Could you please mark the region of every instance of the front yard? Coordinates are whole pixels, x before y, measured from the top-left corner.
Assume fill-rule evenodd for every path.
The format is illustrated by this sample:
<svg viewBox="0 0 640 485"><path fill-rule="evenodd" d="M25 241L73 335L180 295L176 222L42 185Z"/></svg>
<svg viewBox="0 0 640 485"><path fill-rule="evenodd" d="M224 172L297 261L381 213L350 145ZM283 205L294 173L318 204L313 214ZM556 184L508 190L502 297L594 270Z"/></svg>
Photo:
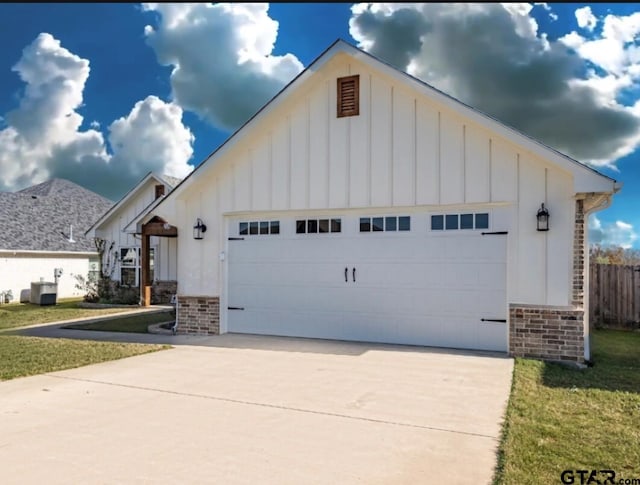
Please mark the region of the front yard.
<svg viewBox="0 0 640 485"><path fill-rule="evenodd" d="M520 485L546 483L561 483L561 472L570 470L613 470L617 479L640 479L640 333L610 330L595 331L592 345L594 366L584 370L571 369L560 365L519 358L515 361L513 385L505 423L495 484ZM603 473L596 476L602 482L607 478ZM576 483L580 483L579 475L575 474Z"/></svg>
<svg viewBox="0 0 640 485"><path fill-rule="evenodd" d="M21 377L73 368L96 363L128 357L170 348L168 345L156 345L102 342L77 340L0 335L0 381Z"/></svg>
<svg viewBox="0 0 640 485"><path fill-rule="evenodd" d="M83 300L79 299L69 299L67 300L59 300L57 305L47 306L43 306L27 303L19 303L0 305L0 330L20 327L42 323L47 323L77 318L90 317L97 317L103 315L118 313L129 310L131 308L109 308L93 309L81 308L77 305Z"/></svg>
<svg viewBox="0 0 640 485"><path fill-rule="evenodd" d="M154 345L102 342L56 338L44 338L6 335L0 334L0 381L10 379L83 366L96 363L128 357L169 348L167 345ZM0 330L10 329L40 323L48 323L70 319L98 317L130 310L132 308L111 308L91 309L81 308L77 305L82 300L60 300L56 306L42 306L30 304L12 304L0 306ZM84 326L102 326L101 330L124 331L138 331L145 332L149 323L169 320L168 313L164 312L121 317L111 321L95 322Z"/></svg>

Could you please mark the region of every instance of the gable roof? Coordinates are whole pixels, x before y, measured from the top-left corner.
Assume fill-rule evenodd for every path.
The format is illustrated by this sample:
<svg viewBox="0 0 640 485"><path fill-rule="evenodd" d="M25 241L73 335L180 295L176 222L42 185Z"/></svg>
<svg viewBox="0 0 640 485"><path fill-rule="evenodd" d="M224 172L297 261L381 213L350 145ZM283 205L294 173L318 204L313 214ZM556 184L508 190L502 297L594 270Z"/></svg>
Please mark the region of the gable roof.
<svg viewBox="0 0 640 485"><path fill-rule="evenodd" d="M0 191L0 250L72 252L96 252L93 241L85 237L84 232L97 217L111 206L113 202L66 179L54 179L13 193ZM71 229L74 242L69 242Z"/></svg>
<svg viewBox="0 0 640 485"><path fill-rule="evenodd" d="M151 204L145 214L141 214L132 222L139 222L145 218L156 208L167 200L176 196L192 183L193 178L199 172L214 164L246 132L257 124L303 84L311 76L338 53L343 52L368 65L402 82L410 84L414 88L455 112L482 125L521 146L571 172L584 172L585 176L598 179L614 192L620 188L616 180L558 151L443 92L423 81L356 47L339 38L324 51L269 101L231 135L167 195ZM593 184L587 184L591 192Z"/></svg>
<svg viewBox="0 0 640 485"><path fill-rule="evenodd" d="M114 213L138 193L142 186L144 186L149 180L154 179L168 187L171 192L182 180L182 179L164 174L160 175L154 172L149 172L135 185L115 204L100 216L96 217L95 222L85 231L85 235L94 230L107 220ZM166 195L155 200L159 200L167 196Z"/></svg>

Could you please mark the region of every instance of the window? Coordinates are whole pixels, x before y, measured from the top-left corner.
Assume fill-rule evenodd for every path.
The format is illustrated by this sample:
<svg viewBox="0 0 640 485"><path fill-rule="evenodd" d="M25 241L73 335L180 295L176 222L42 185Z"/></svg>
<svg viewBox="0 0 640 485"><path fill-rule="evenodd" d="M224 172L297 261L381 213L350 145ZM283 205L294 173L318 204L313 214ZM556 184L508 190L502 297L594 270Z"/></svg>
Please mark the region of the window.
<svg viewBox="0 0 640 485"><path fill-rule="evenodd" d="M400 231L410 231L410 217L408 216L398 217L398 227Z"/></svg>
<svg viewBox="0 0 640 485"><path fill-rule="evenodd" d="M474 227L474 215L472 214L461 214L460 217L460 229L473 229Z"/></svg>
<svg viewBox="0 0 640 485"><path fill-rule="evenodd" d="M336 233L340 233L341 231L341 219L331 219L331 232Z"/></svg>
<svg viewBox="0 0 640 485"><path fill-rule="evenodd" d="M164 185L158 184L160 185L155 185L155 199L156 199L164 195L165 193L165 189Z"/></svg>
<svg viewBox="0 0 640 485"><path fill-rule="evenodd" d="M88 277L88 281L93 283L97 283L99 281L100 273L100 265L98 260L96 259L90 259L89 264Z"/></svg>
<svg viewBox="0 0 640 485"><path fill-rule="evenodd" d="M360 232L370 232L371 230L371 222L370 218L360 218Z"/></svg>
<svg viewBox="0 0 640 485"><path fill-rule="evenodd" d="M475 228L478 229L488 229L489 225L489 214L487 213L482 213L478 214L475 214Z"/></svg>
<svg viewBox="0 0 640 485"><path fill-rule="evenodd" d="M399 217L390 216L386 217L366 217L360 218L360 232L379 232L406 231L410 231L410 216L401 216Z"/></svg>
<svg viewBox="0 0 640 485"><path fill-rule="evenodd" d="M140 285L141 269L141 248L132 247L128 248L120 248L120 281L122 285L136 287ZM149 281L154 282L155 251L154 248L150 248L150 259L149 263L150 267Z"/></svg>
<svg viewBox="0 0 640 485"><path fill-rule="evenodd" d="M445 226L447 230L458 229L458 215L456 214L454 215L446 215L445 218Z"/></svg>
<svg viewBox="0 0 640 485"><path fill-rule="evenodd" d="M355 75L351 76L343 77L337 79L337 117L342 117L355 116L359 115L359 75Z"/></svg>
<svg viewBox="0 0 640 485"><path fill-rule="evenodd" d="M253 221L251 222L239 222L239 229L238 231L239 235L258 235L279 234L280 230L279 221Z"/></svg>
<svg viewBox="0 0 640 485"><path fill-rule="evenodd" d="M326 219L319 219L297 220L296 223L296 234L315 233L341 233L341 219Z"/></svg>
<svg viewBox="0 0 640 485"><path fill-rule="evenodd" d="M383 220L385 220L381 217L376 217L372 218L372 231L375 232L380 232L384 230L383 224Z"/></svg>
<svg viewBox="0 0 640 485"><path fill-rule="evenodd" d="M385 230L388 231L396 231L397 223L397 218L395 217L386 217L385 220Z"/></svg>
<svg viewBox="0 0 640 485"><path fill-rule="evenodd" d="M488 229L489 225L489 213L467 213L461 214L431 215L431 231L450 230L459 230Z"/></svg>

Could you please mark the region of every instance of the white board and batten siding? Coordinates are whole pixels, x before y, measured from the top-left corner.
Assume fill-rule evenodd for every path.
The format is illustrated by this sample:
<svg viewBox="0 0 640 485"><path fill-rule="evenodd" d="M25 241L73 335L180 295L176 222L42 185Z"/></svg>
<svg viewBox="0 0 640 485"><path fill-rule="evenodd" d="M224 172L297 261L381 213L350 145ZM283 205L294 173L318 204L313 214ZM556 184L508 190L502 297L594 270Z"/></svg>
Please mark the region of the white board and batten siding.
<svg viewBox="0 0 640 485"><path fill-rule="evenodd" d="M180 294L221 296L221 329L225 331L229 268L220 256L228 250L230 219L243 214L248 219L280 218L290 220L310 214L341 215L355 218L362 213L408 213L427 221L428 215L484 211L501 221L497 230L509 232L505 242L506 280L505 316L508 302L554 305L570 305L573 226L575 204L574 175L459 114L386 74L348 56L336 55L296 92L287 98L210 165L202 168L186 190L176 196L171 209L180 233L178 277ZM355 74L360 76L360 111L359 116L336 118L336 78ZM551 213L551 231L537 232L535 214L543 201ZM188 235L198 217L209 226L203 240L195 240Z"/></svg>
<svg viewBox="0 0 640 485"><path fill-rule="evenodd" d="M129 223L155 200L155 185L162 183L151 178L142 187L138 188L138 192L112 214L95 231L95 236L115 242L114 249L118 252L120 248L141 247L140 237L124 231ZM177 275L177 242L175 238L169 238L151 237L150 245L156 251L155 262L156 268L155 279L163 281L175 280ZM111 279L120 280L120 267L117 263ZM166 192L171 189L165 188Z"/></svg>

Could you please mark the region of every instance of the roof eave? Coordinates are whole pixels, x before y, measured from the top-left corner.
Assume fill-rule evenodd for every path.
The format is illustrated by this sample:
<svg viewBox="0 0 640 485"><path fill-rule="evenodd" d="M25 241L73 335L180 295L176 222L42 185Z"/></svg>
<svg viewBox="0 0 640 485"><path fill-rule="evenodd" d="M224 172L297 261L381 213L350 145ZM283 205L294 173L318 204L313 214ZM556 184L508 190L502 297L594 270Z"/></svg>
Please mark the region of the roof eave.
<svg viewBox="0 0 640 485"><path fill-rule="evenodd" d="M115 204L100 217L84 234L86 237L90 233L95 236L95 230L107 220L135 194L149 179L154 178L158 181L165 184L167 183L154 172L150 171L135 185Z"/></svg>

